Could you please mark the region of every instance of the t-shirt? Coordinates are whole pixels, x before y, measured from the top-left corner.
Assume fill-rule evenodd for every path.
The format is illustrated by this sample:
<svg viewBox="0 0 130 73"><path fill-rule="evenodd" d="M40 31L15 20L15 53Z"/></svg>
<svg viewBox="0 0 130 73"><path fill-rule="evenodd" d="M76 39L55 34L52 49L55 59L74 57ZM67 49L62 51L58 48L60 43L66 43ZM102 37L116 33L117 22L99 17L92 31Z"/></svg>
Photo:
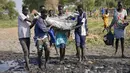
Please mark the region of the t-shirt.
<svg viewBox="0 0 130 73"><path fill-rule="evenodd" d="M21 38L29 38L30 36L30 27L31 23L27 21L23 21L27 18L29 18L28 14L26 17L23 13L20 13L18 17L18 37Z"/></svg>
<svg viewBox="0 0 130 73"><path fill-rule="evenodd" d="M122 11L123 12L119 12L116 10L114 14L114 17L117 22L115 24L115 28L121 28L123 25L125 21L124 22L124 17L127 16L127 12L124 8Z"/></svg>
<svg viewBox="0 0 130 73"><path fill-rule="evenodd" d="M87 32L87 24L86 13L84 13L86 12L82 13L82 15L79 15L77 19L77 26L80 25L82 26L80 27L75 29L75 31L80 33L82 36L86 36ZM82 25L82 23L83 23L83 24Z"/></svg>

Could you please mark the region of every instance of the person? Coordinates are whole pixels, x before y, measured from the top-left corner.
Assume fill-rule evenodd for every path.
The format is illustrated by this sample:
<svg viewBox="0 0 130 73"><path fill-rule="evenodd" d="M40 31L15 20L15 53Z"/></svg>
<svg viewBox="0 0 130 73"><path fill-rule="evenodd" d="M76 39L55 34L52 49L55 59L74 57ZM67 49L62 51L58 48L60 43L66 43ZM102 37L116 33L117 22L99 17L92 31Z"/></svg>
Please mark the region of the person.
<svg viewBox="0 0 130 73"><path fill-rule="evenodd" d="M108 9L106 9L105 12L105 14L103 14L104 28L103 31L104 32L108 26L109 16Z"/></svg>
<svg viewBox="0 0 130 73"><path fill-rule="evenodd" d="M45 63L44 64L46 69L46 65L49 58L50 50L49 51L50 47L48 37L48 33L51 27L52 26L47 27L47 21L46 23L47 14L47 10L45 9L41 9L40 11L41 15L37 20L34 31L35 34L34 39L36 43L37 50L38 52L37 51L38 55L38 65L41 70L42 70L42 53L44 49L45 53Z"/></svg>
<svg viewBox="0 0 130 73"><path fill-rule="evenodd" d="M23 6L22 9L22 13L19 14L18 19L18 34L19 40L23 50L24 54L25 64L26 62L25 66L27 70L30 70L29 65L29 61L30 47L30 29L34 26L30 23L32 23L29 19L29 15L28 14L29 10L27 6Z"/></svg>
<svg viewBox="0 0 130 73"><path fill-rule="evenodd" d="M58 16L62 16L64 14L63 7L60 3L58 6L58 10L59 12Z"/></svg>
<svg viewBox="0 0 130 73"><path fill-rule="evenodd" d="M75 39L76 45L75 43L76 47L76 52L77 50L76 56L77 56L79 61L83 60L85 57L84 52L86 51L84 51L86 43L85 45L85 43L87 32L87 21L86 14L83 10L83 9L82 5L80 5L77 7L79 14L77 18L77 22L76 26L80 26L79 27L75 29ZM81 47L81 51L80 53L80 49Z"/></svg>
<svg viewBox="0 0 130 73"><path fill-rule="evenodd" d="M64 63L64 61L63 61L65 56L65 52L67 40L69 35L69 32L64 30L58 29L56 31L56 46L61 49L59 50L60 52L60 63ZM64 10L62 8L64 7L59 8L61 7L59 6L58 5L59 9L59 16L62 16L63 14L62 10Z"/></svg>
<svg viewBox="0 0 130 73"><path fill-rule="evenodd" d="M56 42L55 33L53 28L50 28L49 32L50 38L50 48L53 44L54 45L56 53L58 56L58 51L56 46ZM49 17L53 17L54 13L53 15L53 10L49 10Z"/></svg>
<svg viewBox="0 0 130 73"><path fill-rule="evenodd" d="M103 7L101 10L102 17L105 12L105 9Z"/></svg>
<svg viewBox="0 0 130 73"><path fill-rule="evenodd" d="M113 19L110 26L109 25L109 30L111 30L111 27L114 26L114 34L116 39L115 46L116 50L115 51L115 55L117 53L119 41L120 39L121 43L122 54L122 58L125 57L124 54L124 33L125 27L129 24L126 22L125 21L127 17L127 13L125 9L123 9L123 6L121 2L118 2L118 7L119 8L115 9Z"/></svg>
<svg viewBox="0 0 130 73"><path fill-rule="evenodd" d="M53 10L49 10L48 12L49 16L50 17L54 17Z"/></svg>

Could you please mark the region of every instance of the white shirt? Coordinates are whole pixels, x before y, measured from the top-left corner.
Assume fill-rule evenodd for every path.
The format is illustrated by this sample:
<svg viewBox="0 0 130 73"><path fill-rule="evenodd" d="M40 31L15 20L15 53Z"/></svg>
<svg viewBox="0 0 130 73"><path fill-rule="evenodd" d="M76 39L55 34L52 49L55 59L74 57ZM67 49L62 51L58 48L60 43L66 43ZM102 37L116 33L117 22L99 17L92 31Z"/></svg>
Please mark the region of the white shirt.
<svg viewBox="0 0 130 73"><path fill-rule="evenodd" d="M87 32L86 31L85 25L86 25L85 23L86 19L84 18L82 19L83 25L81 27L81 34L82 36L86 36Z"/></svg>
<svg viewBox="0 0 130 73"><path fill-rule="evenodd" d="M18 20L18 34L19 38L29 38L30 36L30 27L31 23L27 21L23 21L27 18L29 18L28 14L26 17L22 12L20 15L19 13Z"/></svg>

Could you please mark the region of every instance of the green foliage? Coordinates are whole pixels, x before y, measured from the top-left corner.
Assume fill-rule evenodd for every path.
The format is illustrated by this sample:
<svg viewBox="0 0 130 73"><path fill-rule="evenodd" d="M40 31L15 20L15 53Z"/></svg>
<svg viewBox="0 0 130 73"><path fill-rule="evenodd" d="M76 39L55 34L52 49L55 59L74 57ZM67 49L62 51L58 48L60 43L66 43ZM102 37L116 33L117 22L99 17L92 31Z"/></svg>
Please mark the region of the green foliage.
<svg viewBox="0 0 130 73"><path fill-rule="evenodd" d="M122 0L124 7L129 8L130 6L130 0Z"/></svg>
<svg viewBox="0 0 130 73"><path fill-rule="evenodd" d="M78 0L59 0L59 3L64 5L72 3L74 3Z"/></svg>
<svg viewBox="0 0 130 73"><path fill-rule="evenodd" d="M94 9L95 5L95 0L83 0L83 6L85 10L92 11Z"/></svg>
<svg viewBox="0 0 130 73"><path fill-rule="evenodd" d="M45 0L23 0L23 4L24 3L23 5L26 5L30 7L29 8L32 12L33 9L37 9L38 11L39 7L39 6L44 5Z"/></svg>
<svg viewBox="0 0 130 73"><path fill-rule="evenodd" d="M15 8L15 2L10 0L7 4L7 7L5 7L9 10L9 14L8 14L11 20L12 19L13 19L17 17L18 13L17 12L14 8Z"/></svg>
<svg viewBox="0 0 130 73"><path fill-rule="evenodd" d="M11 0L0 0L0 19L9 19L7 18L11 19L15 19L16 18L18 14L16 10L15 9L15 2ZM9 12L5 14L5 11Z"/></svg>
<svg viewBox="0 0 130 73"><path fill-rule="evenodd" d="M17 19L13 20L0 20L0 28L5 28L16 27L17 25Z"/></svg>

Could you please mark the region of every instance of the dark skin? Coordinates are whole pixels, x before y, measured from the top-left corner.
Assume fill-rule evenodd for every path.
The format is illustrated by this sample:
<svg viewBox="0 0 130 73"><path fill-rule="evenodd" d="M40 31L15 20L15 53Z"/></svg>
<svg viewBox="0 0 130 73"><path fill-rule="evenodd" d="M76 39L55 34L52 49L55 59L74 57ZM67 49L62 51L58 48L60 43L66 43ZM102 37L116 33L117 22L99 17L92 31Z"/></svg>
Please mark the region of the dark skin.
<svg viewBox="0 0 130 73"><path fill-rule="evenodd" d="M60 45L60 50L59 49L60 53L60 63L64 63L63 62L65 56L65 53L66 45L63 46L65 47L61 47L63 45ZM67 36L68 39L70 35L70 31L62 31L66 34ZM61 31L63 30L56 30L59 31Z"/></svg>
<svg viewBox="0 0 130 73"><path fill-rule="evenodd" d="M60 53L60 63L62 63L64 59L65 55L65 51L66 45L63 46L65 47L61 47L61 44L60 46L60 51L59 49ZM59 14L57 15L62 16L63 15L63 11L62 6L60 11L59 9ZM59 31L63 31L61 30L56 30ZM65 33L64 30L63 33Z"/></svg>
<svg viewBox="0 0 130 73"><path fill-rule="evenodd" d="M31 23L30 28L30 29L36 24L33 22L37 21L35 20L32 21L27 18L23 21L27 21ZM22 13L26 16L28 15L29 10L28 9L24 9L23 11L22 9Z"/></svg>
<svg viewBox="0 0 130 73"><path fill-rule="evenodd" d="M108 14L108 9L106 9L105 14ZM105 25L105 29L104 27L103 32L105 31L107 27ZM103 19L104 21L104 16ZM107 31L108 31L108 30L107 29Z"/></svg>
<svg viewBox="0 0 130 73"><path fill-rule="evenodd" d="M48 48L44 49L45 53L45 67L46 69L46 64L49 59L50 53L50 49L49 51L50 47L49 46L45 46ZM42 54L43 50L39 50L38 53L38 58L39 64L39 68L42 70L41 66L42 64L41 60L42 61L41 57L42 59ZM44 21L47 17L47 13L41 13L41 17ZM51 26L47 27L49 28L53 27Z"/></svg>
<svg viewBox="0 0 130 73"><path fill-rule="evenodd" d="M26 8L22 10L22 12L26 17L28 14L28 10L29 12L28 8ZM27 60L26 65L27 70L29 71L30 70L29 65L29 60ZM30 20L26 18L24 21L27 21L31 23L31 21ZM29 26L31 27L29 28L31 28L35 25L33 24ZM29 57L29 48L28 50L28 59Z"/></svg>
<svg viewBox="0 0 130 73"><path fill-rule="evenodd" d="M80 61L85 59L84 52L84 48L79 46L76 46L76 52L77 50L76 56L78 57L79 63ZM82 8L78 8L78 13L79 11L80 17L83 13L83 9ZM84 23L81 23L81 25L77 27L76 28L82 27L80 26ZM80 48L81 48L81 49L80 50Z"/></svg>
<svg viewBox="0 0 130 73"><path fill-rule="evenodd" d="M116 54L117 53L119 44L119 40L121 42L121 46L122 54L122 58L126 57L124 55L124 38L118 38L120 39L116 39L115 46L115 50L116 48L115 53ZM118 7L117 10L118 12L122 12L123 8L123 7L122 3L118 3ZM124 19L125 21L127 18L127 16L125 16ZM110 25L109 29L111 29L112 25Z"/></svg>
<svg viewBox="0 0 130 73"><path fill-rule="evenodd" d="M56 45L56 44L51 42L51 39L50 41L50 47L52 47L52 45L55 47L56 55L59 55L58 52ZM53 17L53 10L49 10L49 17Z"/></svg>

